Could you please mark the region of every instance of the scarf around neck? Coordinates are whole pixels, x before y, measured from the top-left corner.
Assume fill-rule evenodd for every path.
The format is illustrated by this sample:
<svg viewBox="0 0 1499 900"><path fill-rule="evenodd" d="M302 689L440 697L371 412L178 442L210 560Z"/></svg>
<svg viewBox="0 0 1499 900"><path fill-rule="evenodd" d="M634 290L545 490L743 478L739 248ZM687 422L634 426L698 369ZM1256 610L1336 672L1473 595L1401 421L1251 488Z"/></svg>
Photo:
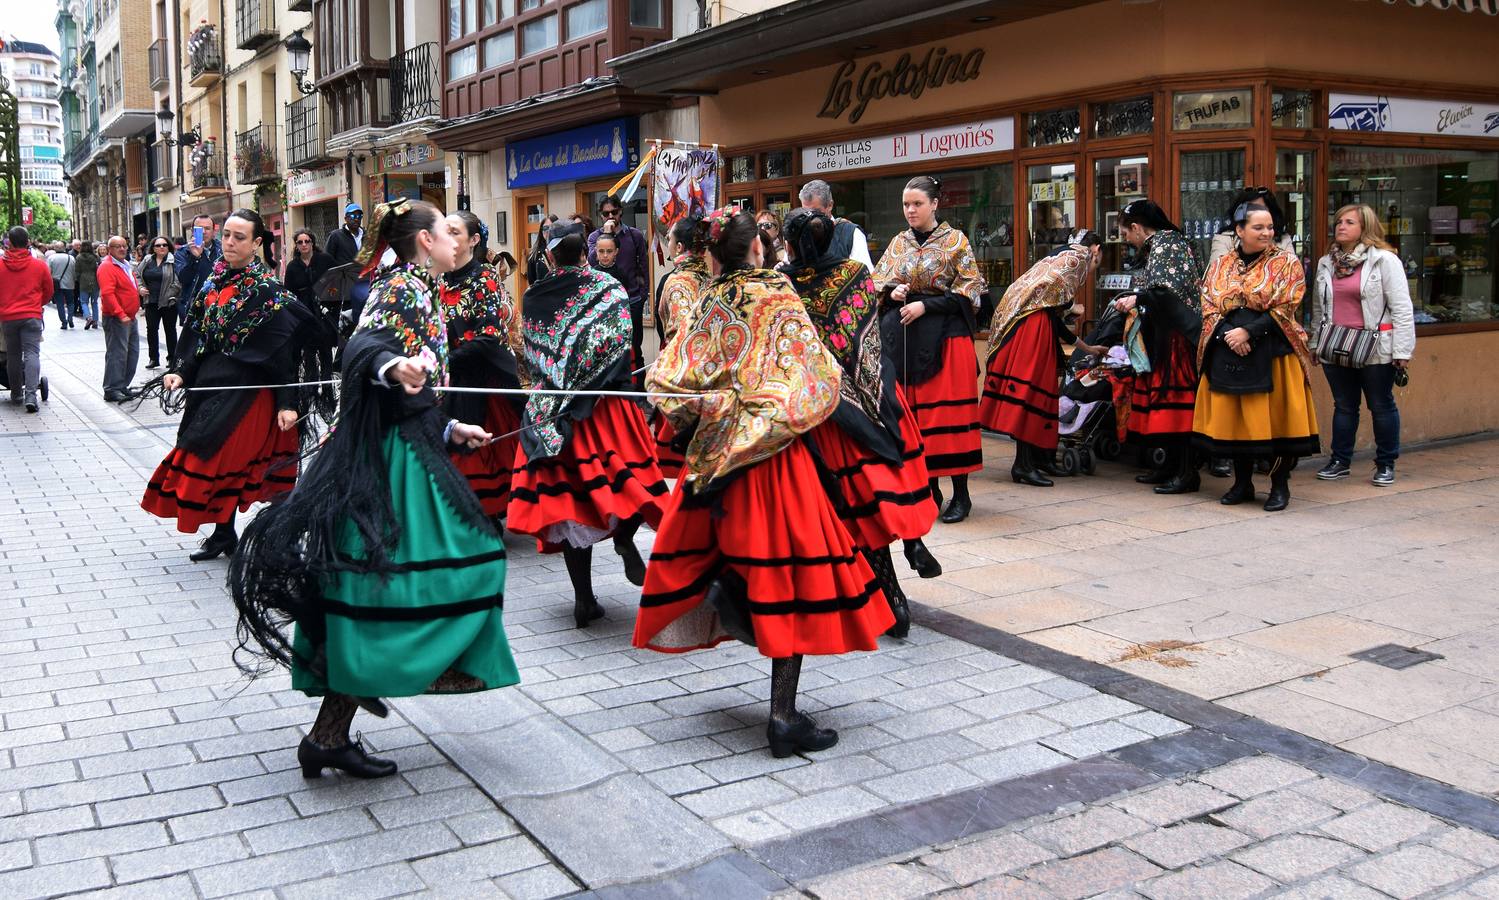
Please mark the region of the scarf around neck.
<svg viewBox="0 0 1499 900"><path fill-rule="evenodd" d="M514 309L507 292L493 268L475 256L466 266L453 272L446 273L437 288L447 329L450 349L485 336L494 337L508 347L514 323Z"/></svg>
<svg viewBox="0 0 1499 900"><path fill-rule="evenodd" d="M842 393L857 404L871 419L879 421L882 389L881 372L882 363L879 324L879 300L868 270L858 261L845 259L826 271L813 267L797 270L792 275L792 282L823 342L843 370Z"/></svg>
<svg viewBox="0 0 1499 900"><path fill-rule="evenodd" d="M1194 249L1178 230L1156 231L1149 239L1144 248L1146 255L1142 279L1136 281L1136 289L1161 288L1173 294L1180 302L1193 309L1197 309L1201 303L1199 287L1203 273Z"/></svg>
<svg viewBox="0 0 1499 900"><path fill-rule="evenodd" d="M690 317L704 288L712 279L706 260L702 255L688 252L682 254L673 260L674 270L663 279L656 309L656 316L662 332L662 345L669 341L686 319Z"/></svg>
<svg viewBox="0 0 1499 900"><path fill-rule="evenodd" d="M1203 324L1198 350L1198 363L1200 368L1213 335L1219 323L1227 313L1240 308L1269 313L1303 365L1303 375L1309 377L1311 363L1306 336L1297 316L1305 291L1305 276L1299 259L1292 253L1274 244L1247 263L1238 247L1214 261L1204 278L1201 297Z"/></svg>
<svg viewBox="0 0 1499 900"><path fill-rule="evenodd" d="M1333 263L1335 278L1345 278L1353 274L1368 259L1369 245L1359 242L1351 252L1345 251L1336 243L1332 244L1329 253Z"/></svg>
<svg viewBox="0 0 1499 900"><path fill-rule="evenodd" d="M405 356L422 359L429 368L429 384L439 390L448 384L448 339L442 309L434 300L437 289L436 279L427 267L409 263L399 263L378 269L356 331L386 330L401 347Z"/></svg>
<svg viewBox="0 0 1499 900"><path fill-rule="evenodd" d="M199 356L214 352L231 355L248 343L255 331L296 298L271 274L257 256L242 269L230 269L223 258L218 260L189 309L188 320L198 337L194 352Z"/></svg>
<svg viewBox="0 0 1499 900"><path fill-rule="evenodd" d="M991 323L987 358L992 358L1013 329L1025 318L1033 313L1052 308L1071 306L1078 291L1088 275L1091 255L1089 250L1070 247L1039 260L1007 289L997 306Z"/></svg>

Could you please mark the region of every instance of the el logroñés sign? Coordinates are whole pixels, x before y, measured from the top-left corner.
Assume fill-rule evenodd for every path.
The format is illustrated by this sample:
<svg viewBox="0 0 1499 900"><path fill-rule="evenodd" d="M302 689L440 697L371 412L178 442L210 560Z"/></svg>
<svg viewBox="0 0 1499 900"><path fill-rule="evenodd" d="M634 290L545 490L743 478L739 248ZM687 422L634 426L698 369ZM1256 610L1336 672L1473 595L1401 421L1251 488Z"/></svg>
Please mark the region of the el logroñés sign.
<svg viewBox="0 0 1499 900"><path fill-rule="evenodd" d="M1014 121L1011 116L995 119L804 147L802 151L802 171L824 173L921 161L940 160L1010 150L1014 148Z"/></svg>

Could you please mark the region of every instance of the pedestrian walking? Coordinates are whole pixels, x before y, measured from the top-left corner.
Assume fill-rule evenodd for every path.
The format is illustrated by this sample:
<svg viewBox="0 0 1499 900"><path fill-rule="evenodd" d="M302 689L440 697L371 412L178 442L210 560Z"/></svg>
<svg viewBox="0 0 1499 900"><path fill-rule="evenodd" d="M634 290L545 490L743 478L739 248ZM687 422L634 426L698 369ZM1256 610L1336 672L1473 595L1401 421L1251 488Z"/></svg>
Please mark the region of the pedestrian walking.
<svg viewBox="0 0 1499 900"><path fill-rule="evenodd" d="M1014 483L1038 487L1051 487L1059 429L1060 378L1064 362L1062 344L1076 344L1090 354L1104 351L1080 341L1066 322L1084 282L1100 263L1102 239L1095 233L1082 228L1070 236L1067 245L1040 260L1008 287L997 305L989 327L984 392L979 417L985 428L1010 436L1017 443L1011 473Z"/></svg>
<svg viewBox="0 0 1499 900"><path fill-rule="evenodd" d="M670 500L653 548L633 639L635 647L678 653L738 638L772 661L767 739L774 757L832 748L839 736L796 709L802 657L876 649L879 635L895 623L876 577L834 509L803 436L833 415L840 402L841 371L786 275L765 268L768 257L752 214L727 207L712 212L705 221L715 273L691 322L683 324L652 367L646 388L668 395L656 399L679 432L692 434L685 471Z"/></svg>
<svg viewBox="0 0 1499 900"><path fill-rule="evenodd" d="M345 205L343 224L329 234L324 242L327 254L333 259L333 266L341 266L354 262L364 242L365 233L362 224L364 214L361 205L352 202Z"/></svg>
<svg viewBox="0 0 1499 900"><path fill-rule="evenodd" d="M40 376L40 351L44 328L43 313L45 305L52 299L54 287L50 269L46 262L36 259L31 252L29 232L22 226L13 226L6 234L8 244L0 270L0 326L6 357L7 381L12 403L24 403L28 413L37 413Z"/></svg>
<svg viewBox="0 0 1499 900"><path fill-rule="evenodd" d="M133 267L128 259L129 247L124 237L112 236L107 243L107 255L96 270L99 286L102 321L106 345L103 389L105 399L110 402L121 402L132 398L131 385L138 367L140 345L138 320L141 298Z"/></svg>
<svg viewBox="0 0 1499 900"><path fill-rule="evenodd" d="M1154 471L1137 476L1136 482L1153 485L1155 493L1169 495L1195 492L1201 488L1197 460L1189 444L1198 378L1195 349L1201 336L1200 284L1203 272L1191 244L1154 201L1143 199L1129 202L1119 214L1120 238L1136 250L1137 263L1130 268L1135 290L1112 301L1115 309L1128 317L1127 333L1138 333L1150 365L1149 372L1137 372L1129 395L1128 434L1141 445L1155 444L1165 450L1164 462Z"/></svg>
<svg viewBox="0 0 1499 900"><path fill-rule="evenodd" d="M168 391L184 387L189 390L175 445L153 473L140 505L159 518L174 519L179 532L193 533L207 523L215 529L189 558L197 563L233 553L236 545L235 511L247 511L253 503L288 493L295 485L300 442L299 411L307 402L295 384L303 379L298 369L303 349L318 334L317 318L273 277L259 256L266 234L261 217L251 210L236 210L224 223L222 257L191 306L183 330L180 350L162 384Z"/></svg>
<svg viewBox="0 0 1499 900"><path fill-rule="evenodd" d="M175 273L181 288L178 305L178 321L186 325L189 307L199 296L222 255L222 244L215 235L215 223L211 216L202 213L194 218L192 224L191 239L174 253Z"/></svg>
<svg viewBox="0 0 1499 900"><path fill-rule="evenodd" d="M939 217L940 182L932 176L919 176L908 181L902 195L902 209L909 228L890 240L872 276L883 297L881 336L884 351L896 364L897 376L919 424L934 501L943 509L939 519L946 523L962 522L973 508L968 491L968 475L982 468L981 434L978 419L978 366L974 343L977 308L984 286L967 238ZM938 480L943 476L951 478L952 496L943 508Z"/></svg>
<svg viewBox="0 0 1499 900"><path fill-rule="evenodd" d="M536 537L541 553L562 553L575 594L574 619L579 629L605 614L592 590L592 545L609 537L623 561L626 578L634 585L644 584L645 566L632 539L642 523L657 527L668 490L654 457L654 440L639 406L629 398L569 393L599 389L630 389L630 316L626 291L616 280L587 266L584 227L570 223L553 227L546 251L553 273L529 287L521 302L525 362L538 388L552 393L533 393L526 401L507 514L507 529Z"/></svg>
<svg viewBox="0 0 1499 900"><path fill-rule="evenodd" d="M76 260L67 252L66 245L58 242L47 251L46 259L53 285L53 299L59 314L61 328L68 329L75 327L73 305L76 274Z"/></svg>
<svg viewBox="0 0 1499 900"><path fill-rule="evenodd" d="M1194 444L1203 452L1232 460L1235 481L1219 502L1233 506L1256 499L1253 478L1256 459L1270 463L1271 489L1263 508L1277 512L1289 505L1289 477L1299 458L1320 452L1314 404L1307 379L1312 360L1298 316L1306 281L1299 259L1275 243L1273 216L1268 210L1244 204L1235 211L1236 247L1209 266L1202 288L1203 327L1198 350L1198 367L1202 375L1194 405Z"/></svg>
<svg viewBox="0 0 1499 900"><path fill-rule="evenodd" d="M166 238L158 236L149 243L147 257L137 264L134 271L146 320L147 334L147 369L160 368L160 345L164 337L166 355L169 365L176 355L177 337L177 306L182 288L176 276L176 267L171 244Z"/></svg>
<svg viewBox="0 0 1499 900"><path fill-rule="evenodd" d="M448 335L450 381L453 386L481 388L518 389L521 385L517 371L518 324L513 303L496 272L486 263L485 228L477 216L467 210L449 215L443 224L455 244L455 267L444 274L437 288ZM497 394L487 395L451 392L444 394L444 407L450 418L479 424L486 432L502 437L476 450L453 449L455 465L466 479L487 515L498 521L505 513L509 501L512 472L519 443L518 428L525 401L521 396Z"/></svg>
<svg viewBox="0 0 1499 900"><path fill-rule="evenodd" d="M706 257L706 236L700 226L703 217L690 215L679 220L669 232L665 248L672 261L673 270L663 275L657 289L654 315L660 347L666 346L683 324L689 322L705 287L711 278ZM657 407L655 414L655 435L658 464L666 478L678 478L684 461L669 419Z"/></svg>
<svg viewBox="0 0 1499 900"><path fill-rule="evenodd" d="M600 204L600 213L604 220L597 230L585 231L588 236L588 263L598 265L596 246L600 236L609 235L618 241L617 264L621 282L629 299L631 360L630 369L634 371L644 367L643 348L643 320L645 303L649 294L648 239L639 229L623 222L623 203L617 194L609 194ZM634 376L634 383L638 386L643 383L643 372Z"/></svg>
<svg viewBox="0 0 1499 900"><path fill-rule="evenodd" d="M99 327L100 322L98 270L100 262L100 255L98 246L90 242L83 242L76 259L75 273L75 285L85 321L85 330Z"/></svg>
<svg viewBox="0 0 1499 900"><path fill-rule="evenodd" d="M1370 482L1377 486L1393 485L1400 448L1400 415L1392 389L1405 374L1416 344L1412 304L1404 265L1386 240L1376 212L1364 203L1339 208L1334 220L1334 245L1318 263L1311 321L1313 364L1321 366L1335 401L1330 461L1316 474L1320 480L1336 480L1349 476L1362 399L1367 398L1376 445L1375 469Z"/></svg>
<svg viewBox="0 0 1499 900"><path fill-rule="evenodd" d="M358 708L387 715L383 698L472 692L516 684L520 677L505 636L502 615L506 562L503 541L446 452L453 445L475 448L492 435L476 425L451 420L441 410L438 392L447 383L448 347L435 279L455 266L455 244L438 209L420 200L377 205L359 263L376 264L389 246L398 260L377 270L364 314L343 352L339 423L312 461L293 495L256 514L232 560L228 579L240 617L241 647L291 669L293 688L323 698L316 719L296 750L301 774L313 779L329 768L359 779L395 775L397 763L370 756L349 730Z"/></svg>
<svg viewBox="0 0 1499 900"><path fill-rule="evenodd" d="M809 433L806 440L817 449L816 457L838 487L828 493L835 509L878 578L896 621L888 633L900 639L908 635L911 618L908 601L898 581L889 549L893 541L902 540L908 562L925 578L940 576L941 567L922 542L938 516L925 465L919 425L905 403L892 366L880 351L879 302L868 268L831 250L837 224L829 216L810 209L798 209L786 220L786 242L793 285L824 345L842 370L840 401L832 415Z"/></svg>
<svg viewBox="0 0 1499 900"><path fill-rule="evenodd" d="M319 249L315 235L308 228L296 230L293 240L293 253L286 266L284 283L287 288L311 309L325 315L329 312L323 309L316 294L316 287L319 281L336 263L331 255ZM334 309L330 312L336 317L338 310Z"/></svg>

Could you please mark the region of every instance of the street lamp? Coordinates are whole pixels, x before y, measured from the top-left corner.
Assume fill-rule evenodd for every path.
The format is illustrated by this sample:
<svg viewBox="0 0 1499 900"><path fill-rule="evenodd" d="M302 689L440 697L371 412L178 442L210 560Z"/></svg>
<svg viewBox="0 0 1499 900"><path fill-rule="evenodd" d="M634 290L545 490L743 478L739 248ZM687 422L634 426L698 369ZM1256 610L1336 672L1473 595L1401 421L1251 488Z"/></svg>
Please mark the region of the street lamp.
<svg viewBox="0 0 1499 900"><path fill-rule="evenodd" d="M304 96L316 92L316 86L306 77L310 69L310 60L312 45L302 34L300 28L284 41L290 58L290 71L299 89Z"/></svg>
<svg viewBox="0 0 1499 900"><path fill-rule="evenodd" d="M155 115L158 122L158 129L162 142L170 147L177 143L172 136L172 123L175 118L165 99Z"/></svg>
<svg viewBox="0 0 1499 900"><path fill-rule="evenodd" d="M108 177L109 167L108 162L101 157L96 163L95 170L96 176L101 179Z"/></svg>

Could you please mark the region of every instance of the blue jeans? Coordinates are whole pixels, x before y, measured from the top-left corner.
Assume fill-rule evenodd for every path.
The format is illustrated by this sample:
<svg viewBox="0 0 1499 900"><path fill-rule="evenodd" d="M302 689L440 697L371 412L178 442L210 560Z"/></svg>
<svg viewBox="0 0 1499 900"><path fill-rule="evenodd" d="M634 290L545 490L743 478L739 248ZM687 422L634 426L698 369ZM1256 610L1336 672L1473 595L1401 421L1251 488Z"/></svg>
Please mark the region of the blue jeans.
<svg viewBox="0 0 1499 900"><path fill-rule="evenodd" d="M72 306L73 290L59 287L54 287L53 301L59 314L60 325L66 325L71 324L73 317Z"/></svg>
<svg viewBox="0 0 1499 900"><path fill-rule="evenodd" d="M1375 461L1377 465L1393 464L1400 455L1400 416L1393 394L1395 369L1391 363L1354 368L1331 365L1322 366L1334 400L1333 431L1331 443L1331 458L1347 463L1351 462L1359 421L1361 399L1367 399L1372 421L1376 447Z"/></svg>
<svg viewBox="0 0 1499 900"><path fill-rule="evenodd" d="M98 323L100 316L99 298L97 290L93 291L78 290L79 299L83 312L83 316L87 319Z"/></svg>

